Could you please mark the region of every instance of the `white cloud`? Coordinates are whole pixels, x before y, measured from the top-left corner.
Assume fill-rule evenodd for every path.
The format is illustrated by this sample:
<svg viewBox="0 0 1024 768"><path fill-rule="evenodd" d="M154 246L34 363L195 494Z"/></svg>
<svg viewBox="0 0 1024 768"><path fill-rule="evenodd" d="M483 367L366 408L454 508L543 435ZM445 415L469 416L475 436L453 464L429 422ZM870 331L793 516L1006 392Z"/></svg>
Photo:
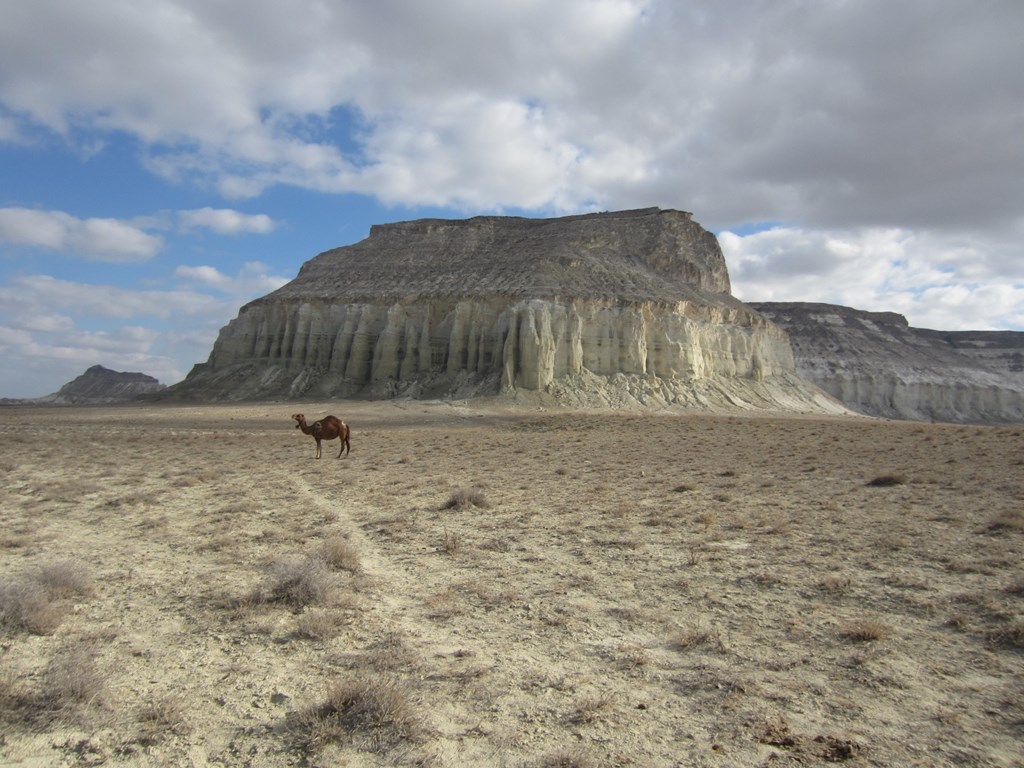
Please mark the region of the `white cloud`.
<svg viewBox="0 0 1024 768"><path fill-rule="evenodd" d="M142 317L167 319L218 312L221 303L209 295L189 290L133 290L111 285L88 285L73 281L63 280L44 275L29 275L15 278L7 285L0 287L0 302L7 311L17 310L23 316L35 316L34 308L46 308L59 306L67 315L120 320Z"/></svg>
<svg viewBox="0 0 1024 768"><path fill-rule="evenodd" d="M264 214L246 214L230 209L217 209L205 207L200 209L179 211L178 216L180 225L185 231L200 228L209 229L219 234L231 235L243 233L252 233L265 234L274 230L275 225L272 219Z"/></svg>
<svg viewBox="0 0 1024 768"><path fill-rule="evenodd" d="M1008 280L1002 260L996 260L989 266L972 255L965 256L965 239L954 235L935 237L897 228L811 231L799 228L779 227L743 237L727 231L718 235L729 267L734 294L746 301L798 301L831 303L872 311L897 311L907 316L912 325L945 330L994 329L1024 325L1024 279ZM974 248L996 252L997 244L974 243Z"/></svg>
<svg viewBox="0 0 1024 768"><path fill-rule="evenodd" d="M123 221L105 218L81 219L61 211L45 211L23 208L0 208L0 241L17 246L39 247L49 250L78 254L97 261L116 262L134 262L148 260L162 248L163 240Z"/></svg>
<svg viewBox="0 0 1024 768"><path fill-rule="evenodd" d="M1017 0L986 0L984 12L956 0L808 4L802 0L762 3L672 2L668 0L566 0L557 4L506 0L475 4L454 0L327 4L314 0L205 3L194 0L74 3L40 0L7 10L0 36L0 101L19 116L83 142L104 131L125 131L144 142L150 167L170 177L208 182L229 197L253 197L274 184L374 195L389 203L548 211L658 204L693 210L714 229L752 221L790 221L816 228L862 226L999 226L1019 219L1024 187L1024 78L1024 50L1018 43L1024 8ZM45 29L48 46L36 45Z"/></svg>
<svg viewBox="0 0 1024 768"><path fill-rule="evenodd" d="M209 265L195 266L182 265L176 268L174 273L177 278L194 285L212 288L229 295L240 297L251 297L265 294L277 289L288 282L288 278L269 274L269 266L259 262L246 262L234 278Z"/></svg>
<svg viewBox="0 0 1024 768"><path fill-rule="evenodd" d="M0 368L0 396L35 396L51 392L97 362L113 369L144 372L169 385L181 380L194 363L205 360L221 327L234 317L243 303L280 287L288 280L272 274L266 264L249 261L232 277L211 266L179 267L174 274L176 286L144 290L58 279L48 275L27 275L14 278L0 287L0 352L6 364ZM168 330L166 321L173 321L173 329Z"/></svg>

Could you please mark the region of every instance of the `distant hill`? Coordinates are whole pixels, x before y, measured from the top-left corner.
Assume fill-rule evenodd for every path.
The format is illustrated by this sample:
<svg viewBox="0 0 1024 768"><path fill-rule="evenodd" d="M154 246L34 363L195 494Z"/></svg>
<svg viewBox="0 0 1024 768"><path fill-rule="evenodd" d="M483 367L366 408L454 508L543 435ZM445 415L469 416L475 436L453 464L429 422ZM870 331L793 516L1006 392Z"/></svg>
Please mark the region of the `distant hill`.
<svg viewBox="0 0 1024 768"><path fill-rule="evenodd" d="M782 327L790 336L798 374L860 413L880 417L928 421L979 423L1024 423L1024 333L1011 331L939 331L911 327L904 316L890 312L868 312L831 304L763 302L749 305Z"/></svg>
<svg viewBox="0 0 1024 768"><path fill-rule="evenodd" d="M22 399L3 399L2 404L67 405L80 405L114 403L130 401L142 396L158 393L167 387L153 377L139 372L120 372L109 369L101 365L94 365L86 370L83 374L61 387L57 392L40 398Z"/></svg>

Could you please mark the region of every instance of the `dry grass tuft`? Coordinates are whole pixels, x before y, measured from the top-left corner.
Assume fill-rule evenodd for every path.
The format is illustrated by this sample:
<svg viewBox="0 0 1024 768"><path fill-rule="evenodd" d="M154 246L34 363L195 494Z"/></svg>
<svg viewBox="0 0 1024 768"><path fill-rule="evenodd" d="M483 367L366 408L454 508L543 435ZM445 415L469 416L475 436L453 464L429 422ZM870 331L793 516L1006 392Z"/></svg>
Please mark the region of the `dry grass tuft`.
<svg viewBox="0 0 1024 768"><path fill-rule="evenodd" d="M341 536L333 536L322 543L319 552L319 556L325 563L333 568L345 570L355 574L362 573L362 565L361 558L357 549L349 540Z"/></svg>
<svg viewBox="0 0 1024 768"><path fill-rule="evenodd" d="M380 754L391 750L405 742L415 742L421 740L425 732L425 721L411 687L405 680L388 675L375 677L365 675L330 683L324 701L300 712L296 718L294 732L308 752L316 752L332 743L351 745L363 750Z"/></svg>
<svg viewBox="0 0 1024 768"><path fill-rule="evenodd" d="M840 632L840 636L848 640L856 642L871 642L883 640L890 636L891 630L886 624L874 619L860 619L844 626Z"/></svg>
<svg viewBox="0 0 1024 768"><path fill-rule="evenodd" d="M38 635L48 635L53 633L61 623L66 612L66 607L51 600L45 589L37 583L23 578L13 580L5 584L0 584L0 625L9 633L23 631Z"/></svg>
<svg viewBox="0 0 1024 768"><path fill-rule="evenodd" d="M106 675L97 664L95 651L91 646L83 644L66 649L55 656L47 666L43 674L37 704L40 716L48 720L71 718L85 708L101 703L106 687Z"/></svg>
<svg viewBox="0 0 1024 768"><path fill-rule="evenodd" d="M341 632L345 622L344 617L336 611L312 608L303 612L296 620L296 634L302 638L316 640L323 640L335 637Z"/></svg>
<svg viewBox="0 0 1024 768"><path fill-rule="evenodd" d="M95 593L92 576L87 567L81 563L70 560L54 560L43 562L37 566L31 578L46 589L51 598L55 599L75 597L92 597Z"/></svg>
<svg viewBox="0 0 1024 768"><path fill-rule="evenodd" d="M823 578L818 585L819 589L828 594L835 595L846 593L849 589L851 585L851 578L846 574L835 573Z"/></svg>
<svg viewBox="0 0 1024 768"><path fill-rule="evenodd" d="M441 549L449 555L453 557L457 557L462 547L462 539L459 533L450 531L446 527L443 531L443 536L441 544Z"/></svg>
<svg viewBox="0 0 1024 768"><path fill-rule="evenodd" d="M66 601L71 598L92 596L95 592L91 575L84 565L66 560L45 561L23 576L14 578L0 586L0 626L9 632L26 631L33 634L46 635L52 634L60 624L69 608Z"/></svg>
<svg viewBox="0 0 1024 768"><path fill-rule="evenodd" d="M613 703L613 697L607 693L602 695L583 697L577 704L569 719L574 723L591 723L599 720L609 713Z"/></svg>
<svg viewBox="0 0 1024 768"><path fill-rule="evenodd" d="M336 578L323 560L317 557L308 557L303 559L286 560L273 565L269 583L263 591L254 596L254 602L277 602L284 603L294 608L303 608L309 605L326 602L336 583Z"/></svg>
<svg viewBox="0 0 1024 768"><path fill-rule="evenodd" d="M180 694L167 694L150 699L140 707L137 716L140 727L136 742L148 746L157 744L171 735L182 735L189 732L186 716L188 709L186 699Z"/></svg>
<svg viewBox="0 0 1024 768"><path fill-rule="evenodd" d="M1024 621L1019 620L1006 626L991 630L986 633L986 640L993 647L1011 650L1024 651Z"/></svg>
<svg viewBox="0 0 1024 768"><path fill-rule="evenodd" d="M725 651L725 644L720 632L716 629L700 625L695 625L679 631L672 639L670 645L677 650L689 650L705 646L713 646L720 651Z"/></svg>
<svg viewBox="0 0 1024 768"><path fill-rule="evenodd" d="M473 507L484 509L489 508L489 504L482 490L478 488L466 489L459 488L452 493L447 502L441 506L441 510L452 509L464 510Z"/></svg>
<svg viewBox="0 0 1024 768"><path fill-rule="evenodd" d="M1024 531L1024 511L1017 509L1010 509L999 513L989 522L987 527L990 532L997 532Z"/></svg>
<svg viewBox="0 0 1024 768"><path fill-rule="evenodd" d="M540 764L544 768L591 768L597 765L590 757L577 749L572 750L560 750L549 754L544 757Z"/></svg>

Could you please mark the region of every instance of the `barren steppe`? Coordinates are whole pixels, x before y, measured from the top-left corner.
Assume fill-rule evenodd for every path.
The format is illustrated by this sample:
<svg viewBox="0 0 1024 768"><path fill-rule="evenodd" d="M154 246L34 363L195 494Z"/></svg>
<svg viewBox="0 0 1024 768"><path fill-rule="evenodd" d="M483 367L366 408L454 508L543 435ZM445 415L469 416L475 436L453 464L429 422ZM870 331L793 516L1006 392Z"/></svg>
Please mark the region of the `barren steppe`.
<svg viewBox="0 0 1024 768"><path fill-rule="evenodd" d="M0 409L0 763L7 766L97 765L266 766L728 766L845 764L851 766L1024 766L1024 428L939 425L837 417L503 410L480 403L332 403ZM335 441L316 459L313 439L295 430L289 416L302 410L310 420L332 412L352 424L352 455L339 460Z"/></svg>

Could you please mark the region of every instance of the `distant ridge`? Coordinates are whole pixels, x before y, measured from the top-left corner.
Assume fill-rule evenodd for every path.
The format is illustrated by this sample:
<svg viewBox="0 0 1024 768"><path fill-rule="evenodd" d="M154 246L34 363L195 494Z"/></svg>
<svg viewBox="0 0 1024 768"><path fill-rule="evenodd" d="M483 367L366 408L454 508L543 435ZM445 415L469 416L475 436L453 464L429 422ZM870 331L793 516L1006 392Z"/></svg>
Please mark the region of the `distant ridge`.
<svg viewBox="0 0 1024 768"><path fill-rule="evenodd" d="M14 399L5 398L0 403L6 405L26 404L39 405L79 405L121 403L163 391L166 387L153 377L142 373L134 372L120 372L109 369L101 365L93 365L78 377L64 385L55 393L40 398Z"/></svg>
<svg viewBox="0 0 1024 768"><path fill-rule="evenodd" d="M838 399L853 410L871 416L926 421L970 423L1024 423L1024 333L1011 331L939 331L911 327L904 316L891 312L868 312L841 306L816 303L750 303L751 307L782 327L790 337L798 374Z"/></svg>

